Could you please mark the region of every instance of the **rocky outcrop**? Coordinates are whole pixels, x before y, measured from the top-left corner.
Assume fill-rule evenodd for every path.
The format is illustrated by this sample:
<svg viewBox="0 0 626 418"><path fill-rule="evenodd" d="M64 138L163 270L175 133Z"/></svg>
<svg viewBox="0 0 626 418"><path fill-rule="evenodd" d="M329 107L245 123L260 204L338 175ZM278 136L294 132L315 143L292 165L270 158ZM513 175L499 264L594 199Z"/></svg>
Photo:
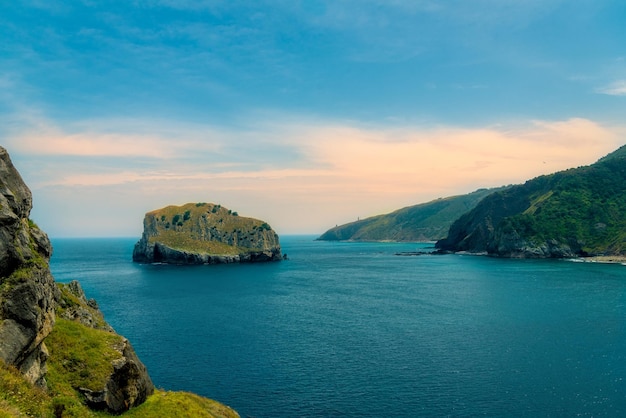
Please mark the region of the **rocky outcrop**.
<svg viewBox="0 0 626 418"><path fill-rule="evenodd" d="M182 206L170 206L147 213L144 219L144 231L133 252L133 261L144 263L194 264L212 264L277 261L283 258L278 236L267 223L256 219L243 217L219 205L208 203L192 203Z"/></svg>
<svg viewBox="0 0 626 418"><path fill-rule="evenodd" d="M135 255L135 261L142 262L159 262L173 264L223 264L253 262L275 261L281 259L281 250L277 247L262 251L251 251L228 255L228 254L219 255L171 248L166 245L159 242L149 243L144 244L143 242L136 247Z"/></svg>
<svg viewBox="0 0 626 418"><path fill-rule="evenodd" d="M93 409L119 413L141 404L153 393L155 388L145 367L136 354L128 339L121 337L112 347L119 354L110 364L111 373L102 383L101 387L95 390L81 387L76 388L85 398L88 405ZM87 299L80 285L76 280L66 285L60 285L60 293L58 313L60 317L77 322L84 326L111 333L115 332L105 320L94 299Z"/></svg>
<svg viewBox="0 0 626 418"><path fill-rule="evenodd" d="M60 291L59 297L57 299L58 306L57 313L62 318L77 322L83 325L91 328L114 332L113 328L106 322L101 312L95 299L87 299L79 282L75 280L67 284L58 284Z"/></svg>
<svg viewBox="0 0 626 418"><path fill-rule="evenodd" d="M94 391L86 388L77 388L85 397L87 403L92 409L99 410L105 410L115 413L120 413L137 406L146 401L147 397L154 393L154 386L143 363L138 358L133 348L127 340L123 339L121 344L117 349L122 357L113 362L113 372L101 390Z"/></svg>
<svg viewBox="0 0 626 418"><path fill-rule="evenodd" d="M512 194L510 190L501 191L492 194L483 199L474 209L464 214L451 225L447 237L435 243L437 248L448 251L463 251L477 253L488 252L499 245L492 242L497 228L504 218L522 212L529 207L530 203L527 195L515 193L515 186ZM501 233L500 237L505 238Z"/></svg>
<svg viewBox="0 0 626 418"><path fill-rule="evenodd" d="M48 267L48 261L52 251L48 238L29 218L32 207L32 194L13 165L6 150L0 147L0 359L6 364L15 366L25 375L28 380L45 387L46 360L48 355L44 340L53 327L55 319L54 312L57 289Z"/></svg>
<svg viewBox="0 0 626 418"><path fill-rule="evenodd" d="M49 340L55 324L57 310L66 318L114 335L112 328L107 324L94 301L88 301L77 282L64 287L55 283L49 268L49 259L53 250L48 237L29 218L32 207L32 194L13 165L6 150L0 146L0 364L12 366L18 369L27 381L46 388L47 360L54 354L53 347L47 348L44 341ZM120 353L110 366L112 372L99 393L84 394L93 406L117 413L142 403L155 389L145 368L126 339L115 334L120 343L115 348Z"/></svg>

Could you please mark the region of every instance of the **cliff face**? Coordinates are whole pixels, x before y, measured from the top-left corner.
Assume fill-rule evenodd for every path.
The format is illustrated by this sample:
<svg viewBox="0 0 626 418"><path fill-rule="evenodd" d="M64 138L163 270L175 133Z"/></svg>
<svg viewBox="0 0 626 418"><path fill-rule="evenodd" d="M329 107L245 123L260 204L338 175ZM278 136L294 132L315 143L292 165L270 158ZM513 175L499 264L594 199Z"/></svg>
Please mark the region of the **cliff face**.
<svg viewBox="0 0 626 418"><path fill-rule="evenodd" d="M68 300L54 281L49 268L49 259L53 250L48 237L29 218L32 207L32 194L13 165L6 150L0 146L0 367L14 366L28 382L46 388L46 376L50 359L58 354L59 346L50 341L57 328L56 312ZM79 317L100 317L99 323L107 330L100 331L121 341L117 346L120 355L113 361L108 360L108 372L102 381L101 401L96 407L118 413L142 402L155 390L144 367L126 340L114 333L95 308L87 309L88 304L80 290L75 296L74 313ZM82 335L82 328L77 328L75 335ZM90 370L79 370L88 374ZM70 390L81 390L78 386ZM73 287L80 289L77 284Z"/></svg>
<svg viewBox="0 0 626 418"><path fill-rule="evenodd" d="M463 214L475 207L485 196L502 189L481 189L469 194L444 198L421 204L400 209L391 213L372 217L332 228L320 236L318 240L334 241L339 240L362 241L435 241L445 237L451 224Z"/></svg>
<svg viewBox="0 0 626 418"><path fill-rule="evenodd" d="M46 369L45 363L48 355L44 340L52 329L55 319L55 296L59 294L47 265L52 251L48 236L28 219L32 208L32 194L13 165L6 150L0 147L0 359L6 364L16 366L31 382L44 386Z"/></svg>
<svg viewBox="0 0 626 418"><path fill-rule="evenodd" d="M564 171L532 179L523 184L493 194L485 198L472 210L461 217L451 226L447 237L437 242L436 247L445 251L467 251L505 257L536 258L556 258L595 255L624 255L626 251L626 147L623 147L592 165Z"/></svg>
<svg viewBox="0 0 626 418"><path fill-rule="evenodd" d="M283 259L278 236L267 223L256 219L243 217L219 205L208 203L191 203L183 206L170 206L147 213L144 219L144 231L140 240L135 246L132 259L137 262L159 262L175 264L210 264L244 262L277 261Z"/></svg>

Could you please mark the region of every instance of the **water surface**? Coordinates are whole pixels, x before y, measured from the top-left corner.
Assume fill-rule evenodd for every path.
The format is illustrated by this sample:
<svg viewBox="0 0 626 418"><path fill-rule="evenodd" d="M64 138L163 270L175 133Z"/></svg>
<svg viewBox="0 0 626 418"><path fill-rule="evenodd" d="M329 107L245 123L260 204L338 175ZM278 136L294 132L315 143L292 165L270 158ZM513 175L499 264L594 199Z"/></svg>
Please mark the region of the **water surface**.
<svg viewBox="0 0 626 418"><path fill-rule="evenodd" d="M131 340L157 386L167 389L192 391L230 405L244 417L393 416L623 416L626 412L626 333L626 266L548 261L507 260L459 255L399 257L394 253L428 248L428 244L400 243L339 243L314 241L312 236L285 236L280 241L290 261L265 264L206 266L137 265L130 262L135 239L55 239L51 266L55 279L63 283L78 278L89 297L96 298L110 325Z"/></svg>

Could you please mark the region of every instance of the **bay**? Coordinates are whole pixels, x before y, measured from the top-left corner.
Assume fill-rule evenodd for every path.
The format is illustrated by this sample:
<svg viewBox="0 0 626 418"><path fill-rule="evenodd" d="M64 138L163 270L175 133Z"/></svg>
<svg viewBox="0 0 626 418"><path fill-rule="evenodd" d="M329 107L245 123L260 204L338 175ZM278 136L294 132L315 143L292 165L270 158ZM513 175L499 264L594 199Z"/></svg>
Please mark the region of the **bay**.
<svg viewBox="0 0 626 418"><path fill-rule="evenodd" d="M395 253L428 250L429 243L343 243L314 241L312 236L282 236L281 243L290 260L267 264L199 266L137 265L130 260L135 239L53 239L52 272L58 282L80 281L88 297L96 299L110 324L132 343L159 388L196 392L231 406L244 417L393 416L623 416L626 412L626 266L573 262L558 260L510 260L458 255L427 255L399 257Z"/></svg>

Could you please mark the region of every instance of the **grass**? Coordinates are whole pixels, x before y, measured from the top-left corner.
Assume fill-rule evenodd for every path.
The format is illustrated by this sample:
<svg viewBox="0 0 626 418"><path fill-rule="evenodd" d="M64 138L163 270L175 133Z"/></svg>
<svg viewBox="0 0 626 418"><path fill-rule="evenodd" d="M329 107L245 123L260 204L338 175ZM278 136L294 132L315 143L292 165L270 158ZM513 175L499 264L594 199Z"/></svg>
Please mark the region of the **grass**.
<svg viewBox="0 0 626 418"><path fill-rule="evenodd" d="M462 215L477 205L482 198L503 188L496 189L481 189L468 194L449 197L403 208L387 214L374 216L331 228L319 237L320 240L390 241L434 241L445 237L451 224Z"/></svg>
<svg viewBox="0 0 626 418"><path fill-rule="evenodd" d="M173 249L202 253L218 255L236 255L245 252L238 247L215 241L206 241L194 239L188 235L190 234L169 230L165 231L162 231L158 237L151 237L149 242L159 242Z"/></svg>
<svg viewBox="0 0 626 418"><path fill-rule="evenodd" d="M46 416L48 415L51 398L45 391L32 385L26 381L16 368L7 366L0 361L0 417L33 416Z"/></svg>
<svg viewBox="0 0 626 418"><path fill-rule="evenodd" d="M541 205L544 202L550 198L554 193L555 192L551 190L533 199L532 199L530 207L523 212L523 214L533 215Z"/></svg>
<svg viewBox="0 0 626 418"><path fill-rule="evenodd" d="M96 391L102 389L113 370L112 361L121 357L121 353L114 348L122 343L123 338L117 334L87 327L79 323L58 317L56 323L52 331L45 341L49 351L48 368L49 372L47 376L50 388L57 393L70 396L74 393L74 388L82 387Z"/></svg>
<svg viewBox="0 0 626 418"><path fill-rule="evenodd" d="M182 206L170 206L147 213L147 216L152 216L156 224L158 236L150 237L150 242L159 242L173 249L213 255L236 255L256 250L259 248L245 248L231 245L227 243L216 240L206 241L199 235L198 231L211 229L213 235L219 237L225 237L235 233L240 237L252 234L258 234L271 229L267 223L257 219L239 216L234 212L220 205L209 203L189 203Z"/></svg>
<svg viewBox="0 0 626 418"><path fill-rule="evenodd" d="M155 393L143 404L136 408L132 409L124 414L125 417L149 418L166 417L194 418L215 417L233 418L239 416L235 411L228 407L215 401L191 393L183 392L155 391Z"/></svg>
<svg viewBox="0 0 626 418"><path fill-rule="evenodd" d="M49 354L46 378L48 385L47 391L33 385L14 367L6 365L0 361L0 418L11 417L47 417L88 418L109 417L116 416L102 411L92 411L84 403L84 399L76 388L87 388L93 390L102 390L113 370L112 362L122 356L116 348L121 346L124 337L111 332L92 328L75 321L62 318L63 310L72 307L78 307L89 310L98 324L106 324L101 314L72 293L65 285L57 284L61 292L64 307L57 307L57 318L53 329L45 341ZM145 403L120 415L134 417L238 417L237 413L218 402L189 393L179 392L156 391ZM32 267L18 270L10 277L13 282L25 281L33 274Z"/></svg>
<svg viewBox="0 0 626 418"><path fill-rule="evenodd" d="M48 362L48 383L52 396L44 397L40 408L48 412L44 414L35 413L34 416L54 416L54 411L60 412L65 417L109 417L108 413L91 411L82 402L82 398L75 388L83 387L95 390L101 389L112 370L111 361L121 356L113 347L123 338L116 334L90 328L76 322L58 318L52 333L46 340L50 355ZM233 410L215 401L194 394L182 392L154 391L156 392L143 404L126 412L122 416L131 417L239 417ZM22 410L23 404L18 404L17 409ZM0 403L0 411L4 410Z"/></svg>
<svg viewBox="0 0 626 418"><path fill-rule="evenodd" d="M46 391L34 386L26 381L16 368L7 366L0 362L0 418L29 417L101 418L116 416L103 412L92 411L84 405L78 394L72 390L65 390L60 393L54 390ZM207 399L191 393L157 390L145 403L122 414L122 417L154 418L167 417L195 418L214 417L234 418L239 416L234 410L213 400Z"/></svg>

